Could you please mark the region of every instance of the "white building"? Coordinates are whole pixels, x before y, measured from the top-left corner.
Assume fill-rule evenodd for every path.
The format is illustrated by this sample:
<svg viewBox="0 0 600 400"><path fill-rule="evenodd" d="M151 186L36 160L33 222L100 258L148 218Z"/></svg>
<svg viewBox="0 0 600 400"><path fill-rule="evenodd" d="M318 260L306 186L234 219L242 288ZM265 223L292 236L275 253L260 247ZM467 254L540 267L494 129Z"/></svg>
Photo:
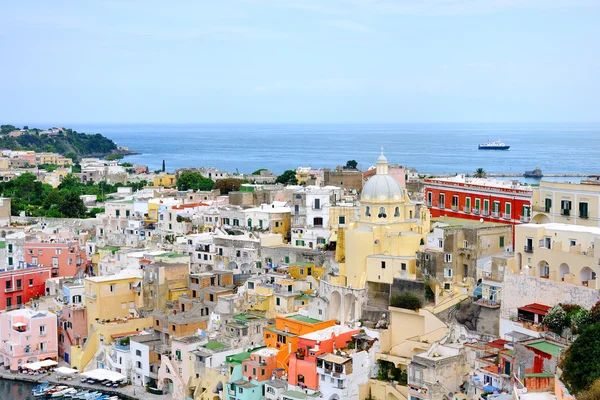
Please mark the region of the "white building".
<svg viewBox="0 0 600 400"><path fill-rule="evenodd" d="M130 349L132 368L131 380L134 385L145 387L146 384L155 384L158 377L158 372L160 365L159 360L151 360L151 354L156 352L156 350L162 346L162 342L157 334L146 334L143 335L131 337L130 342Z"/></svg>
<svg viewBox="0 0 600 400"><path fill-rule="evenodd" d="M292 221L291 244L299 247L318 248L326 245L331 234L329 221L330 207L336 203L341 197L342 193L340 187L330 186L323 187L311 186L296 189L293 195L292 206Z"/></svg>
<svg viewBox="0 0 600 400"><path fill-rule="evenodd" d="M369 359L369 353L365 351L361 351L356 353L348 355L343 354L339 355L330 353L324 354L317 358L317 371L319 382L319 389L324 399L352 399L359 400L359 386L367 383L369 379L370 366Z"/></svg>

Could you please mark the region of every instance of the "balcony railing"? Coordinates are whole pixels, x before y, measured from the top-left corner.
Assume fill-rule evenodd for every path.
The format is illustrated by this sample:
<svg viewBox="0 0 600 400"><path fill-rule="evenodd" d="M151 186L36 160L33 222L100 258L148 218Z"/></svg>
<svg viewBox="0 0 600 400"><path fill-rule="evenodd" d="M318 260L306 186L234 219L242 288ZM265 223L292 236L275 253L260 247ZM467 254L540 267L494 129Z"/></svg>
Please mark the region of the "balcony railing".
<svg viewBox="0 0 600 400"><path fill-rule="evenodd" d="M452 205L451 207L452 211L458 211L458 205Z"/></svg>
<svg viewBox="0 0 600 400"><path fill-rule="evenodd" d="M473 209L472 212L474 215L478 215L480 214L480 210L478 209Z"/></svg>
<svg viewBox="0 0 600 400"><path fill-rule="evenodd" d="M471 212L471 208L469 207L464 207L463 209L464 213L469 213Z"/></svg>
<svg viewBox="0 0 600 400"><path fill-rule="evenodd" d="M590 216L586 213L583 213L579 215L579 218L586 219L590 218L588 217Z"/></svg>
<svg viewBox="0 0 600 400"><path fill-rule="evenodd" d="M525 245L524 248L524 252L529 253L533 253L533 247L531 246Z"/></svg>
<svg viewBox="0 0 600 400"><path fill-rule="evenodd" d="M501 217L500 216L500 212L496 211L492 211L492 217L497 218Z"/></svg>
<svg viewBox="0 0 600 400"><path fill-rule="evenodd" d="M489 214L489 210L483 210L481 214L483 216L489 216L490 212Z"/></svg>
<svg viewBox="0 0 600 400"><path fill-rule="evenodd" d="M84 296L92 299L96 299L97 298L96 294L92 293L85 292L84 295Z"/></svg>
<svg viewBox="0 0 600 400"><path fill-rule="evenodd" d="M426 201L425 204L427 207L432 207L432 202L430 201Z"/></svg>
<svg viewBox="0 0 600 400"><path fill-rule="evenodd" d="M530 222L531 218L531 217L526 215L522 215L520 218L521 222Z"/></svg>
<svg viewBox="0 0 600 400"><path fill-rule="evenodd" d="M511 214L509 213L503 213L503 218L506 219L510 220L511 218Z"/></svg>
<svg viewBox="0 0 600 400"><path fill-rule="evenodd" d="M570 216L570 209L561 209L561 213L559 213L563 216Z"/></svg>
<svg viewBox="0 0 600 400"><path fill-rule="evenodd" d="M17 286L15 287L6 288L5 290L5 293L9 293L17 291L19 291L23 290L23 286Z"/></svg>

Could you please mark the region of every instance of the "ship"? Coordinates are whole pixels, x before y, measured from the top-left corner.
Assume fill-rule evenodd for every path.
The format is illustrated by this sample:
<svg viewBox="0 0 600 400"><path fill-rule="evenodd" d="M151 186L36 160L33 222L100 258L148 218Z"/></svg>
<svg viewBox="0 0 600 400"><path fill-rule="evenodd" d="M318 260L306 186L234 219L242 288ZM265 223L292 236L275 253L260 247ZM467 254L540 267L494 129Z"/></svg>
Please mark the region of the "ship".
<svg viewBox="0 0 600 400"><path fill-rule="evenodd" d="M537 167L533 170L529 171L524 171L526 172L522 175L525 177L532 178L542 178L543 176L543 174L541 169L539 166L535 166Z"/></svg>
<svg viewBox="0 0 600 400"><path fill-rule="evenodd" d="M479 144L478 149L481 150L508 150L510 147L510 145L507 145L500 140L492 142L488 141L487 143Z"/></svg>

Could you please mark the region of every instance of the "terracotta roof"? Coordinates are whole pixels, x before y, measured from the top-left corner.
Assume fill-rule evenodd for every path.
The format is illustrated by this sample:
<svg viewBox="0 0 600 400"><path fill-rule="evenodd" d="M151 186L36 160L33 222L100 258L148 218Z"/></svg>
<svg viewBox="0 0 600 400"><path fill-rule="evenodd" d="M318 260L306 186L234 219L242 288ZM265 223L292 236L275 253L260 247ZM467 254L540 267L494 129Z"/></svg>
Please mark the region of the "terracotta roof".
<svg viewBox="0 0 600 400"><path fill-rule="evenodd" d="M131 332L127 332L114 334L111 335L112 338L118 338L125 337L133 335L137 335L141 333L138 331L129 331Z"/></svg>
<svg viewBox="0 0 600 400"><path fill-rule="evenodd" d="M197 202L199 203L190 203L186 204L178 205L173 206L172 209L177 210L185 209L189 208L193 208L203 206L208 206L210 205L202 202Z"/></svg>
<svg viewBox="0 0 600 400"><path fill-rule="evenodd" d="M497 339L488 343L489 346L501 349L504 348L505 344L509 343L509 341L501 339Z"/></svg>
<svg viewBox="0 0 600 400"><path fill-rule="evenodd" d="M537 303L533 303L522 307L519 307L518 310L523 311L531 312L535 314L542 315L546 315L550 309L551 307Z"/></svg>

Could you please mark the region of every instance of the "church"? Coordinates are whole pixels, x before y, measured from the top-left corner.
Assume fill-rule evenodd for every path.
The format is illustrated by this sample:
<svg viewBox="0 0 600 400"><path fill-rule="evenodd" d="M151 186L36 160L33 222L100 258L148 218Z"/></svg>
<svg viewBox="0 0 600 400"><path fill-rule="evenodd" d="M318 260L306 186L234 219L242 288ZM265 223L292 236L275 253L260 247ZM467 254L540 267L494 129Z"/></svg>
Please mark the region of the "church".
<svg viewBox="0 0 600 400"><path fill-rule="evenodd" d="M339 264L339 275L330 277L329 282L322 282L320 295L328 298L327 316L344 323L363 318L372 319L387 311L392 286L402 281L417 281L416 253L424 242L431 226L430 215L427 207L418 205L411 201L405 189L389 173L388 161L383 152L376 161L376 173L364 184L360 199L360 215L358 219L350 222L346 227L339 230L336 260ZM365 311L370 314L364 316Z"/></svg>

